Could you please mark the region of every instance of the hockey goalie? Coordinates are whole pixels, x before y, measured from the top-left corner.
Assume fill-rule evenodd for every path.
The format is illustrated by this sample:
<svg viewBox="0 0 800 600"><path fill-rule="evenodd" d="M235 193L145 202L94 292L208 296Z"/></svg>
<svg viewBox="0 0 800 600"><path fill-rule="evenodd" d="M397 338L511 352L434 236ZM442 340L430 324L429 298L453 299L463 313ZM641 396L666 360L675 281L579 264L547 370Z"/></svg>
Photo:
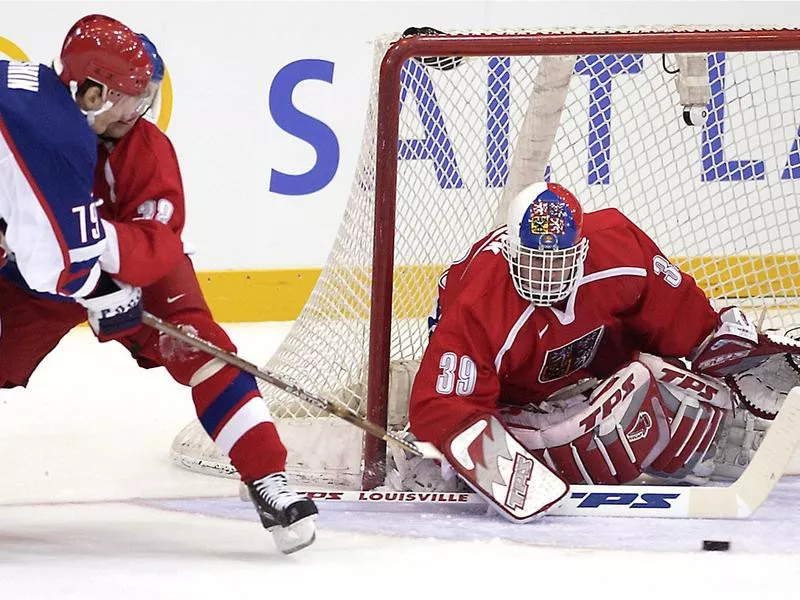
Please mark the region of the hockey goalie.
<svg viewBox="0 0 800 600"><path fill-rule="evenodd" d="M437 306L430 319L431 336L410 393L410 432L417 440L432 443L444 456L442 473L455 473L480 494L491 495L490 482L504 479L494 466L509 447L523 446L529 459L546 466L568 484L625 484L642 477L702 484L714 476L737 477L768 421L775 416L787 392L800 382L795 360L800 346L790 339L761 333L737 307L716 312L694 280L671 263L649 237L615 208L584 214L576 196L558 184L540 182L523 189L510 203L507 223L478 241L440 277ZM458 480L440 476L438 465L394 451L389 481L407 489L445 489ZM507 514L503 498L495 498L494 507Z"/></svg>

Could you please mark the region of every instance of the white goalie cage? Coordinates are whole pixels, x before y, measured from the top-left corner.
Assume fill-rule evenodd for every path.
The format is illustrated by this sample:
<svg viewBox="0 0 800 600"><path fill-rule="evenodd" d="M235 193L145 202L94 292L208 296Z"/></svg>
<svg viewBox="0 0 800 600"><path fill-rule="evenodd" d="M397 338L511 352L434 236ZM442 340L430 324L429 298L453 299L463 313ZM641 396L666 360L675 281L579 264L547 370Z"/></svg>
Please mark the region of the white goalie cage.
<svg viewBox="0 0 800 600"><path fill-rule="evenodd" d="M800 117L800 33L785 28L740 30L687 27L668 30L477 32L412 37L388 36L376 41L371 94L360 157L351 192L331 253L304 309L266 368L279 377L288 377L313 394L344 403L367 415L382 426L387 410L390 429L404 426L407 396L428 336L427 316L435 299L437 279L444 268L502 219L504 205L522 186L545 177L570 189L588 211L617 206L654 239L676 265L693 275L715 305L738 304L765 327L788 328L795 320L800 269L794 241L800 238L798 125ZM380 484L384 459L379 442L364 441L360 429L309 408L292 396L264 384L261 389L289 451L288 471L310 481L356 487ZM230 465L195 421L176 437L171 454L182 465L208 473L233 475ZM695 127L684 123L686 99L709 111ZM435 64L424 56L465 57Z"/></svg>

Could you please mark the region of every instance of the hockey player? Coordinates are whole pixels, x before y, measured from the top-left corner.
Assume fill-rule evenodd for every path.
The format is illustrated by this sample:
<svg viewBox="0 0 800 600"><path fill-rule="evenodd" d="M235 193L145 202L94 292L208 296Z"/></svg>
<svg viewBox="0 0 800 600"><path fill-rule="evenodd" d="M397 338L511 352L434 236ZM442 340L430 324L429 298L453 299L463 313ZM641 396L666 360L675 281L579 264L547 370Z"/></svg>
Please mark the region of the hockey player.
<svg viewBox="0 0 800 600"><path fill-rule="evenodd" d="M107 338L125 334L141 324L140 290L101 275L102 264L116 254L114 239L97 215L98 202L91 195L96 153L96 133L102 133L107 125L126 112L142 108L140 95L150 80L153 65L136 35L122 23L101 15L91 15L78 21L69 31L53 68L38 64L0 61L0 226L3 240L3 261L13 254L13 265L20 279L33 290L71 297L85 305L100 337Z"/></svg>
<svg viewBox="0 0 800 600"><path fill-rule="evenodd" d="M417 439L433 443L468 484L488 496L499 481L513 487L492 465L505 450L505 440L515 440L569 483L623 484L644 473L696 482L706 481L713 468L715 444L723 443L720 424L732 405L731 391L720 379L758 367L767 360L778 359L777 381L786 391L799 380L782 353L797 353L797 346L777 344L758 332L736 307L716 313L694 280L671 263L653 241L615 208L584 214L575 196L557 183L537 183L523 190L510 204L507 223L474 244L440 279L438 303L430 324L433 331L412 388L409 409L411 431ZM779 394L751 393L748 407L764 416L775 416L782 399ZM690 371L680 358L689 358L694 369Z"/></svg>
<svg viewBox="0 0 800 600"><path fill-rule="evenodd" d="M184 194L177 159L170 141L156 126L141 117L141 111L130 111L108 125L100 139L94 193L100 204L100 214L115 237L118 254L105 266L114 278L142 288L144 309L185 328L227 350L235 352L235 346L213 318L201 292L190 258L184 254L181 236L185 220ZM289 490L284 471L286 452L253 377L146 327L120 340L143 368L164 366L177 382L191 387L197 414L206 431L228 455L246 484L264 527L271 531L280 550L289 554L314 542L316 509L314 502ZM86 318L80 306L35 297L7 283L0 287L0 318L14 327L9 336L0 337L0 370L5 386L24 385L41 359L56 345L66 332ZM153 44L143 35L142 40L152 59L155 75L145 95L152 103L164 74L164 65Z"/></svg>

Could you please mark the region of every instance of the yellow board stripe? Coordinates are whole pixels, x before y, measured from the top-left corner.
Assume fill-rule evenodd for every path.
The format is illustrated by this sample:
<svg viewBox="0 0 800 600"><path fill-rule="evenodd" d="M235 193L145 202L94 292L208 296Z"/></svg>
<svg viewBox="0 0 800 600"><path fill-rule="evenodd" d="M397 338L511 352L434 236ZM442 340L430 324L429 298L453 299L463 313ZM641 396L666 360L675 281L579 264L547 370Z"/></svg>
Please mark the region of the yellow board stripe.
<svg viewBox="0 0 800 600"><path fill-rule="evenodd" d="M296 319L311 293L320 274L321 269L304 269L200 272L199 276L202 289L216 319L225 322L283 321ZM752 255L724 257L679 257L671 260L682 270L692 275L709 296L717 298L753 298L757 297L790 298L800 296L800 255ZM396 275L395 296L396 305L406 306L401 317L421 317L429 313L437 279L445 265L398 266ZM325 295L347 297L356 299L351 307L338 306L337 310L342 318L352 318L356 311L364 319L369 296L368 269L345 269L339 275L344 283L326 285ZM429 287L421 282L431 282Z"/></svg>
<svg viewBox="0 0 800 600"><path fill-rule="evenodd" d="M320 274L321 269L295 269L288 270L228 271L200 272L198 277L202 290L216 320L224 322L294 321L307 300Z"/></svg>
<svg viewBox="0 0 800 600"><path fill-rule="evenodd" d="M710 297L788 297L797 296L800 289L800 256L794 255L753 255L747 256L678 258L673 261L680 269L692 275Z"/></svg>

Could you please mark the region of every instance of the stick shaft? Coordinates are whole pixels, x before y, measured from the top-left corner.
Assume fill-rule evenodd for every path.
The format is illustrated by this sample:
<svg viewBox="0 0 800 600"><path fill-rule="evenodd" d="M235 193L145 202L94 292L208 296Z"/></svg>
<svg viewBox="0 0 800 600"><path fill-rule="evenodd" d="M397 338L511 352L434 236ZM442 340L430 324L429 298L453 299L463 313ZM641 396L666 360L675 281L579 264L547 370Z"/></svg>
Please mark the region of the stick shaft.
<svg viewBox="0 0 800 600"><path fill-rule="evenodd" d="M260 368L244 359L170 323L145 311L142 318L143 323L164 334L183 342L278 388L296 397L310 405L334 415L378 438L399 446L416 456L422 456L426 454L415 445L393 436L382 428L363 418L350 408L343 405L326 400L306 391L296 384L288 382L272 373Z"/></svg>

